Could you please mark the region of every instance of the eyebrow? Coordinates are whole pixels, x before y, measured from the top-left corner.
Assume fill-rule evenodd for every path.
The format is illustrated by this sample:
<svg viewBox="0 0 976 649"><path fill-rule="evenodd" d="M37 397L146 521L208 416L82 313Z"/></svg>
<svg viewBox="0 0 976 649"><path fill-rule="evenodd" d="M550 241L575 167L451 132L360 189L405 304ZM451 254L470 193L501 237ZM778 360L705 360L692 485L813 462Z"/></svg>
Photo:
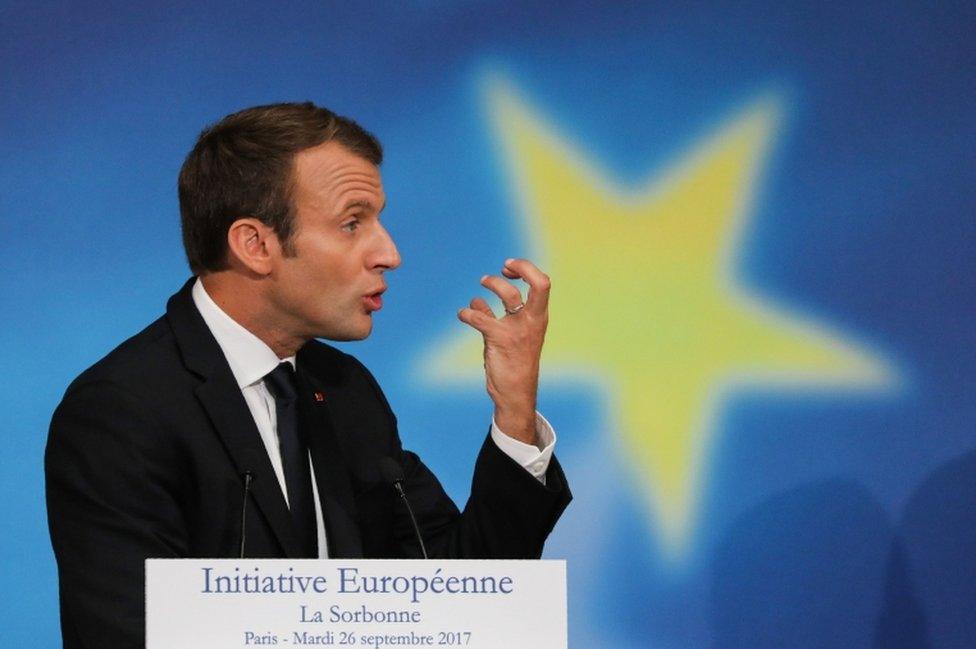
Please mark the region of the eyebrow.
<svg viewBox="0 0 976 649"><path fill-rule="evenodd" d="M369 209L373 209L374 207L371 201L364 199L353 199L345 204L340 213L344 213L352 208L357 207ZM378 212L382 212L386 205L385 201L383 206L379 208Z"/></svg>

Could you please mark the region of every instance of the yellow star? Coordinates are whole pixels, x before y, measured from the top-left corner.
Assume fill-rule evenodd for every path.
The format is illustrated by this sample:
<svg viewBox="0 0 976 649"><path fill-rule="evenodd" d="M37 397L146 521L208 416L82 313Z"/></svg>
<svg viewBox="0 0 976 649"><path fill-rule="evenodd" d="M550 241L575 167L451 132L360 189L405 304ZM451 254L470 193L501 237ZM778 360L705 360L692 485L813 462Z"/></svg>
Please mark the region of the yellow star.
<svg viewBox="0 0 976 649"><path fill-rule="evenodd" d="M587 381L601 389L618 449L637 483L666 557L679 558L687 552L696 521L705 461L716 430L716 413L729 389L876 388L890 386L894 376L882 359L824 326L770 304L735 281L733 262L739 231L748 213L763 161L774 135L779 110L775 101L764 98L734 117L668 170L632 192L617 187L553 132L502 82L489 84L490 108L524 220L529 249L553 279L550 326L544 354L544 382L559 378ZM443 384L482 378L480 339L460 333L438 342L423 363L427 379Z"/></svg>

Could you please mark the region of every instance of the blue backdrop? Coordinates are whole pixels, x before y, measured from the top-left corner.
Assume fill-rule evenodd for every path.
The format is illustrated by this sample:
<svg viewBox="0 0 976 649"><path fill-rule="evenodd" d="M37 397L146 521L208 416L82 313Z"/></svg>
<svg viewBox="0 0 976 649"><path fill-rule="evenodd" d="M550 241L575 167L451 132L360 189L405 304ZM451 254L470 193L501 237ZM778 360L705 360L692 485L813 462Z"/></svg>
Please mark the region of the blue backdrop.
<svg viewBox="0 0 976 649"><path fill-rule="evenodd" d="M157 316L188 274L180 247L175 186L178 168L202 126L238 108L271 101L311 99L359 120L385 143L386 222L403 256L370 340L345 347L374 370L397 412L406 445L419 452L461 502L490 411L471 346L453 315L508 255L531 255L554 276L553 317L540 398L577 497L549 542L546 555L569 560L571 647L767 647L976 646L976 399L976 270L974 266L976 5L972 3L620 3L419 1L381 3L70 3L4 3L0 9L0 207L6 244L0 262L4 301L2 406L8 421L0 480L5 523L0 545L4 592L0 625L5 646L54 646L59 642L56 573L45 521L42 458L49 417L70 379Z"/></svg>

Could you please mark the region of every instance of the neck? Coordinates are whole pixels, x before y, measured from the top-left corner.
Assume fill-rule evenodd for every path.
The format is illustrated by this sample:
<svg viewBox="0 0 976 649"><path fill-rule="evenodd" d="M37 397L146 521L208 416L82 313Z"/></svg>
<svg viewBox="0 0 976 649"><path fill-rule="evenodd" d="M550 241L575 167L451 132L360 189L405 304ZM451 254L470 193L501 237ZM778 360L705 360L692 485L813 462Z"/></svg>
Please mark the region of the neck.
<svg viewBox="0 0 976 649"><path fill-rule="evenodd" d="M308 340L287 331L278 318L274 317L263 298L263 286L261 281L242 277L230 271L219 271L201 276L201 282L208 295L221 310L271 348L280 359L294 356L297 352Z"/></svg>

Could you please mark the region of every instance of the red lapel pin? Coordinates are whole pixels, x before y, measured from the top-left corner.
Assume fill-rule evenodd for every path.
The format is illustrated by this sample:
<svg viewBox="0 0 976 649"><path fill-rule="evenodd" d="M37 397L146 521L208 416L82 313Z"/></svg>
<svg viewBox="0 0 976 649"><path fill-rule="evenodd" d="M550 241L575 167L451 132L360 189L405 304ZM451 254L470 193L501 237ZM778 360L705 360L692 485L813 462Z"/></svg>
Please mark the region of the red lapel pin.
<svg viewBox="0 0 976 649"><path fill-rule="evenodd" d="M314 391L314 398L316 402L324 402L325 400L325 396L323 392L316 391L315 393Z"/></svg>

